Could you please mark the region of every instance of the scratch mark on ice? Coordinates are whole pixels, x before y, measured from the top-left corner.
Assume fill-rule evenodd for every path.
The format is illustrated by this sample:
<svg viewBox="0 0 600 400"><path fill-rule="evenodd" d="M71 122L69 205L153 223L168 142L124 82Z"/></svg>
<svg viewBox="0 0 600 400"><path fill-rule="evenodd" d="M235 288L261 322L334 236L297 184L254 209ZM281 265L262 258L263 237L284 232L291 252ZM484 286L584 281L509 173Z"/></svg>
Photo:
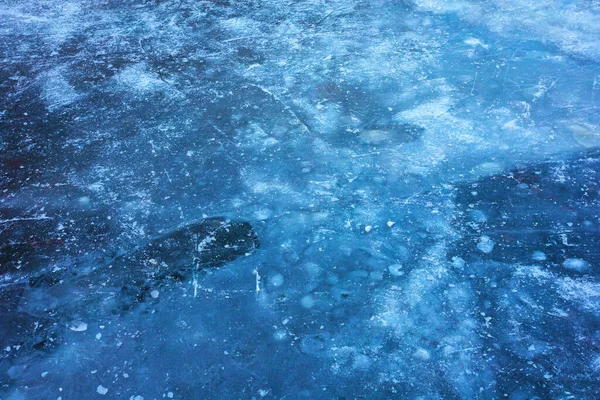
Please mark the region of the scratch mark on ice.
<svg viewBox="0 0 600 400"><path fill-rule="evenodd" d="M312 135L312 131L290 107L274 93L270 90L261 86L256 84L250 83L249 85L257 88L269 95L284 108L287 112L291 114L294 118L308 133Z"/></svg>
<svg viewBox="0 0 600 400"><path fill-rule="evenodd" d="M260 292L260 281L261 277L259 274L258 269L254 269L253 272L256 278L256 286L255 290L257 294L258 293Z"/></svg>
<svg viewBox="0 0 600 400"><path fill-rule="evenodd" d="M193 282L192 282L194 290L194 298L198 297L197 296L199 286L198 283L196 272L194 270L193 275Z"/></svg>
<svg viewBox="0 0 600 400"><path fill-rule="evenodd" d="M37 217L23 218L14 218L10 219L0 220L0 224L10 223L13 222L26 221L45 220L51 220L54 218L48 217L45 214Z"/></svg>

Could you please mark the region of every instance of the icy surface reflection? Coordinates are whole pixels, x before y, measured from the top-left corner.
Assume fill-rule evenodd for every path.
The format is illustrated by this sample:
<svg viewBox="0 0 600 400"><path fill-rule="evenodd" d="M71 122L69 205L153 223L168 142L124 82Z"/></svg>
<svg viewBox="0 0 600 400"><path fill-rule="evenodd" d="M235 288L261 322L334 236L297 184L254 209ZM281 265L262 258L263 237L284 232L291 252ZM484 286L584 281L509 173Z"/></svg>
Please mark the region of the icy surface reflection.
<svg viewBox="0 0 600 400"><path fill-rule="evenodd" d="M600 6L597 2L537 1L262 1L6 1L0 5L0 270L0 397L4 399L141 398L471 399L600 398Z"/></svg>

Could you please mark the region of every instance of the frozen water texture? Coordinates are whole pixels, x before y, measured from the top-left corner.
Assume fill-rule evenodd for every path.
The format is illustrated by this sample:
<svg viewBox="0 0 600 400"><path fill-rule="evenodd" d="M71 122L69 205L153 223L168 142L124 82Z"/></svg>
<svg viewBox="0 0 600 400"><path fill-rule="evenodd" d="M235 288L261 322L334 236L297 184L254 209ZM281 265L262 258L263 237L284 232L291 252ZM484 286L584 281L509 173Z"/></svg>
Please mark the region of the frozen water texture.
<svg viewBox="0 0 600 400"><path fill-rule="evenodd" d="M466 0L247 2L174 0L110 2L39 0L29 2L10 0L0 5L0 299L0 399L72 398L360 398L377 399L600 398L600 330L600 193L600 10L598 2ZM218 224L194 233L185 230L199 221Z"/></svg>

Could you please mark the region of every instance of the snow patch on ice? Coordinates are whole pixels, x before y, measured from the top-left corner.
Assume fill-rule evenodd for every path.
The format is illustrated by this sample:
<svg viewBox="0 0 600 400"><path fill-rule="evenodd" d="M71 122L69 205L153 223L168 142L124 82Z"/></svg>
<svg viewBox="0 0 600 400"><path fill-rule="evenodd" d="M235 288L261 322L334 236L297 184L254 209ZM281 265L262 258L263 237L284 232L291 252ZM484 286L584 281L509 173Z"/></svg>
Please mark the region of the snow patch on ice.
<svg viewBox="0 0 600 400"><path fill-rule="evenodd" d="M600 311L600 283L590 281L582 279L574 279L567 277L558 279L556 283L558 290L558 294L566 300L573 301L585 309L596 312Z"/></svg>
<svg viewBox="0 0 600 400"><path fill-rule="evenodd" d="M56 68L42 75L43 85L43 97L49 110L52 111L59 108L67 106L77 101L81 97L64 76L65 71L64 68Z"/></svg>
<svg viewBox="0 0 600 400"><path fill-rule="evenodd" d="M256 34L260 32L260 23L256 21L249 18L243 17L237 17L221 21L220 24L221 27L233 33L241 35L242 34L251 35ZM236 38L226 39L232 41L238 38Z"/></svg>
<svg viewBox="0 0 600 400"><path fill-rule="evenodd" d="M586 261L582 259L576 258L568 258L562 263L563 267L569 270L575 271L578 272L584 272L588 270L590 268L590 264Z"/></svg>
<svg viewBox="0 0 600 400"><path fill-rule="evenodd" d="M168 84L162 80L155 74L149 71L145 63L139 63L127 67L114 77L119 86L137 94L146 94L163 90L168 87Z"/></svg>
<svg viewBox="0 0 600 400"><path fill-rule="evenodd" d="M494 241L489 237L487 236L481 236L478 241L477 245L477 249L482 252L487 254L492 252L493 249L495 245Z"/></svg>

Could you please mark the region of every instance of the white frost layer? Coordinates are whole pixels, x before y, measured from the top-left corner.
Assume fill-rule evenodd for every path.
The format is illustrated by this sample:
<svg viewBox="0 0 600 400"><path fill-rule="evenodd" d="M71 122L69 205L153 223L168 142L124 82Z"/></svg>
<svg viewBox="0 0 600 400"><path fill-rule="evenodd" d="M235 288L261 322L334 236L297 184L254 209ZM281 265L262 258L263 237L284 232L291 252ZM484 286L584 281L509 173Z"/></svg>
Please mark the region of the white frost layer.
<svg viewBox="0 0 600 400"><path fill-rule="evenodd" d="M283 275L279 274L276 274L272 276L269 281L271 285L272 285L275 287L279 287L284 284L284 279Z"/></svg>
<svg viewBox="0 0 600 400"><path fill-rule="evenodd" d="M45 81L43 85L43 90L42 95L49 110L54 110L69 105L78 100L80 96L66 78L65 78L63 69L59 68L55 68L49 72L44 77Z"/></svg>
<svg viewBox="0 0 600 400"><path fill-rule="evenodd" d="M567 278L557 279L558 294L565 299L576 303L584 308L589 310L600 311L600 284L584 280Z"/></svg>
<svg viewBox="0 0 600 400"><path fill-rule="evenodd" d="M477 249L482 252L487 254L492 252L493 249L495 244L493 240L490 237L486 236L481 236L477 244Z"/></svg>
<svg viewBox="0 0 600 400"><path fill-rule="evenodd" d="M73 331L80 332L86 331L88 327L87 323L80 321L74 321L70 324L69 329Z"/></svg>
<svg viewBox="0 0 600 400"><path fill-rule="evenodd" d="M108 391L108 388L104 387L101 385L100 384L97 388L97 393L101 395L106 395Z"/></svg>
<svg viewBox="0 0 600 400"><path fill-rule="evenodd" d="M589 2L567 2L559 0L541 0L537 1L527 0L494 0L484 3L468 0L412 0L416 5L423 9L437 13L453 13L473 24L482 24L493 31L503 34L519 33L526 34L528 38L551 42L566 52L595 60L600 60L600 22L600 9Z"/></svg>
<svg viewBox="0 0 600 400"><path fill-rule="evenodd" d="M579 272L584 272L589 269L590 266L589 263L582 259L576 258L570 258L565 260L562 264L564 268L574 271Z"/></svg>
<svg viewBox="0 0 600 400"><path fill-rule="evenodd" d="M301 300L301 305L305 308L311 308L315 305L315 301L313 297L310 295L305 295Z"/></svg>
<svg viewBox="0 0 600 400"><path fill-rule="evenodd" d="M405 273L402 270L402 265L398 264L393 264L388 267L388 269L391 275L396 276L401 276Z"/></svg>
<svg viewBox="0 0 600 400"><path fill-rule="evenodd" d="M157 75L149 71L144 63L140 63L129 66L114 77L119 86L135 93L141 94L145 94L162 90L168 86L166 82L162 81Z"/></svg>

